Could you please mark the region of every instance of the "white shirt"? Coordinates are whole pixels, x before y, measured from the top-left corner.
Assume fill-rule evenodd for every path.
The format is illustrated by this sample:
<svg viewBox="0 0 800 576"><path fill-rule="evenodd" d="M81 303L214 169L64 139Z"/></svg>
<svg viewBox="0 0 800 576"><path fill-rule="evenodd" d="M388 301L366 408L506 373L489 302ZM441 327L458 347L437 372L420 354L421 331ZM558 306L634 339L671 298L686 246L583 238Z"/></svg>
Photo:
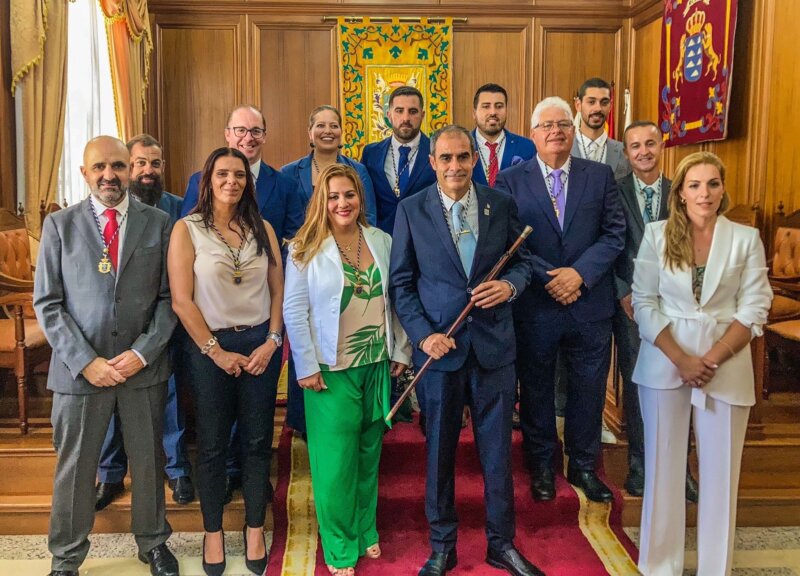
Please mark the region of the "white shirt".
<svg viewBox="0 0 800 576"><path fill-rule="evenodd" d="M478 219L478 203L477 196L474 191L472 183L470 183L470 187L467 192L458 202L463 205L466 210L466 221L477 242L479 236ZM454 243L456 242L456 232L453 221L452 207L457 202L445 194L439 189L439 193L446 212L446 218Z"/></svg>
<svg viewBox="0 0 800 576"><path fill-rule="evenodd" d="M633 172L634 183L636 192L636 197L639 207L639 211L641 215L644 215L646 197L643 190L648 186L654 190L652 201L653 220L656 221L659 215L661 203L661 196L663 184L663 174L660 173L658 179L652 184L646 184Z"/></svg>
<svg viewBox="0 0 800 576"><path fill-rule="evenodd" d="M605 131L594 141L580 131L578 129L577 136L579 139L579 146L583 159L593 159L595 152L599 147L602 151L602 156L595 161L606 163L607 153L607 142L608 136Z"/></svg>
<svg viewBox="0 0 800 576"><path fill-rule="evenodd" d="M389 183L392 188L398 183L397 172L398 168L397 165L400 161L400 146L408 146L412 149L409 152L408 170L409 176L413 170L418 155L421 136L421 131L411 142L403 143L396 139L394 135L391 138L391 146L392 150L388 151L384 163L384 172Z"/></svg>
<svg viewBox="0 0 800 576"><path fill-rule="evenodd" d="M488 182L488 176L490 156L491 152L489 147L485 144L489 141L482 135L480 131L476 129L475 131L476 139L476 146L478 150L481 164ZM507 134L505 130L503 130L494 143L499 144L496 150L498 162L498 171L502 165L503 153L504 155Z"/></svg>
<svg viewBox="0 0 800 576"><path fill-rule="evenodd" d="M254 185L257 180L259 176L260 170L261 161L259 158L256 162L250 165L250 168L253 179Z"/></svg>
<svg viewBox="0 0 800 576"><path fill-rule="evenodd" d="M546 164L537 154L536 159L538 163L547 187L548 191L552 191L552 177L548 175L555 169ZM568 187L568 179L571 163L569 159L560 167L562 170L561 178L562 184L562 194L564 198L564 205L566 206Z"/></svg>

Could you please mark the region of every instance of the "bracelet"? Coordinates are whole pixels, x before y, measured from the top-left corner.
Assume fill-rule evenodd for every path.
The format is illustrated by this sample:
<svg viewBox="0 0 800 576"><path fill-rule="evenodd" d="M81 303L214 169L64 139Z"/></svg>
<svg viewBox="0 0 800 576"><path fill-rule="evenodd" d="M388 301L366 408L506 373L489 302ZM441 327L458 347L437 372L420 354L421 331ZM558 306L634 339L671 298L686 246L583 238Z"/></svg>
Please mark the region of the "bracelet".
<svg viewBox="0 0 800 576"><path fill-rule="evenodd" d="M218 339L213 335L208 341L208 342L201 347L201 354L206 355L210 352L211 348L218 344Z"/></svg>
<svg viewBox="0 0 800 576"><path fill-rule="evenodd" d="M731 358L735 356L737 354L736 353L732 347L725 341L721 338L717 342L722 344L729 350L731 354Z"/></svg>

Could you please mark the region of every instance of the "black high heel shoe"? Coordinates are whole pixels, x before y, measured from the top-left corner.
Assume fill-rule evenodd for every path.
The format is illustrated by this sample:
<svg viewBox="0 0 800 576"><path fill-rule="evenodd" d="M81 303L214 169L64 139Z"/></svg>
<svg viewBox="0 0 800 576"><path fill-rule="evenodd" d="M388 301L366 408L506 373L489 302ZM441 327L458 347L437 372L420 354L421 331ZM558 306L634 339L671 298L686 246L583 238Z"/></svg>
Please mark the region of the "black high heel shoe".
<svg viewBox="0 0 800 576"><path fill-rule="evenodd" d="M205 555L205 546L206 536L204 533L202 553L202 566L204 571L207 576L222 576L226 567L225 549L224 536L224 531L222 532L223 560L218 563L207 563Z"/></svg>
<svg viewBox="0 0 800 576"><path fill-rule="evenodd" d="M253 573L259 576L261 576L265 573L267 566L269 557L269 553L266 549L265 535L262 527L261 533L265 548L265 554L261 559L252 560L247 557L247 530L248 526L245 524L243 528L243 536L246 567Z"/></svg>

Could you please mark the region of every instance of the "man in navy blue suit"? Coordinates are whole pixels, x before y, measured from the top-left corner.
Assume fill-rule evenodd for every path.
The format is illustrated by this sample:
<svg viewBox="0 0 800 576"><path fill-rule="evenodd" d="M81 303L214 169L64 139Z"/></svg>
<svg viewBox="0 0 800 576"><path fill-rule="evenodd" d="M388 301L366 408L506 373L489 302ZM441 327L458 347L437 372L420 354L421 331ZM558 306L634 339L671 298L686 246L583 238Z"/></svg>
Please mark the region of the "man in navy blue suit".
<svg viewBox="0 0 800 576"><path fill-rule="evenodd" d="M457 521L454 504L455 491L454 464L464 406L469 404L485 485L488 548L486 562L518 576L543 574L517 551L513 543L515 526L510 454L511 444L511 420L516 379L514 367L515 345L511 301L525 290L531 275L529 256L523 246L496 280L481 281L523 230L510 196L471 182L477 157L473 140L465 128L450 125L434 133L429 161L436 174L437 183L398 204L391 257L390 290L397 314L414 347L414 365L421 366L429 356L436 360L421 381L423 409L427 419L426 515L430 526L431 555L418 576L440 576L457 565ZM477 306L451 339L444 332L472 299Z"/></svg>
<svg viewBox="0 0 800 576"><path fill-rule="evenodd" d="M565 449L569 460L567 480L582 489L590 500L604 502L612 500L612 493L594 472L600 448L600 434L611 347L611 321L615 308L613 266L625 243L625 223L613 173L608 166L569 155L575 134L569 105L560 98L550 97L539 103L533 111L531 135L537 148L537 157L502 172L497 181L498 188L508 190L517 202L521 221L533 227L535 232L525 241L533 255L533 273L531 285L515 304L514 313L518 349L517 370L520 381L521 401L520 412L525 451L532 478L532 494L536 500L549 500L555 497L553 458L558 444L554 406L554 383L557 352L561 352L568 371L567 400L565 419Z"/></svg>
<svg viewBox="0 0 800 576"><path fill-rule="evenodd" d="M506 90L498 84L488 83L478 88L473 98L473 115L476 125L472 132L476 145L480 162L473 174L473 179L477 183L494 187L497 174L508 167L530 159L535 155L535 146L531 140L506 130L508 96Z"/></svg>
<svg viewBox="0 0 800 576"><path fill-rule="evenodd" d="M128 190L132 196L145 204L156 207L169 215L171 226L179 217L182 201L180 197L163 190L163 172L165 164L161 144L149 134L141 134L128 141L126 145L130 155L130 180ZM163 446L166 457L165 472L173 492L173 500L180 504L186 504L194 500L195 492L190 476L191 468L184 442L185 424L177 393L176 378L173 373L168 380L163 433ZM105 508L124 491L124 478L127 474L128 460L123 444L119 414L114 412L101 451L95 497L95 509L99 511ZM176 351L170 346L170 354Z"/></svg>
<svg viewBox="0 0 800 576"><path fill-rule="evenodd" d="M362 153L361 162L367 169L373 184L377 208L378 227L388 233L392 233L397 206L400 201L429 186L437 180L428 160L430 149L430 141L420 130L425 113L422 94L417 89L410 86L401 86L390 94L387 113L394 135L379 142L365 146Z"/></svg>

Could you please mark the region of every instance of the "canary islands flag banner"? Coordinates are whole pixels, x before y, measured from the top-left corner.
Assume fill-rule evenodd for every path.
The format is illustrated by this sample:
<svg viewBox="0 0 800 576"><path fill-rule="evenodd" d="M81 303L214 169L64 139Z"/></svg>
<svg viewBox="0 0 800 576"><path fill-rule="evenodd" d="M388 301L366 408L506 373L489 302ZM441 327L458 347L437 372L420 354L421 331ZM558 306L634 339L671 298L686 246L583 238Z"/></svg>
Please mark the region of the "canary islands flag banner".
<svg viewBox="0 0 800 576"><path fill-rule="evenodd" d="M737 0L665 0L662 34L659 111L660 125L667 146L672 146L724 139L727 135L737 6Z"/></svg>
<svg viewBox="0 0 800 576"><path fill-rule="evenodd" d="M429 134L450 122L452 95L452 19L445 19L442 24L431 24L425 17L418 23L401 23L397 17L390 22L372 23L368 17L357 23L348 22L349 18L339 17L338 22L338 46L343 128L344 153L351 158L360 158L362 149L366 144L382 140L391 135L392 130L387 114L389 94L396 88L405 85L416 87L424 97L425 114L421 130Z"/></svg>

